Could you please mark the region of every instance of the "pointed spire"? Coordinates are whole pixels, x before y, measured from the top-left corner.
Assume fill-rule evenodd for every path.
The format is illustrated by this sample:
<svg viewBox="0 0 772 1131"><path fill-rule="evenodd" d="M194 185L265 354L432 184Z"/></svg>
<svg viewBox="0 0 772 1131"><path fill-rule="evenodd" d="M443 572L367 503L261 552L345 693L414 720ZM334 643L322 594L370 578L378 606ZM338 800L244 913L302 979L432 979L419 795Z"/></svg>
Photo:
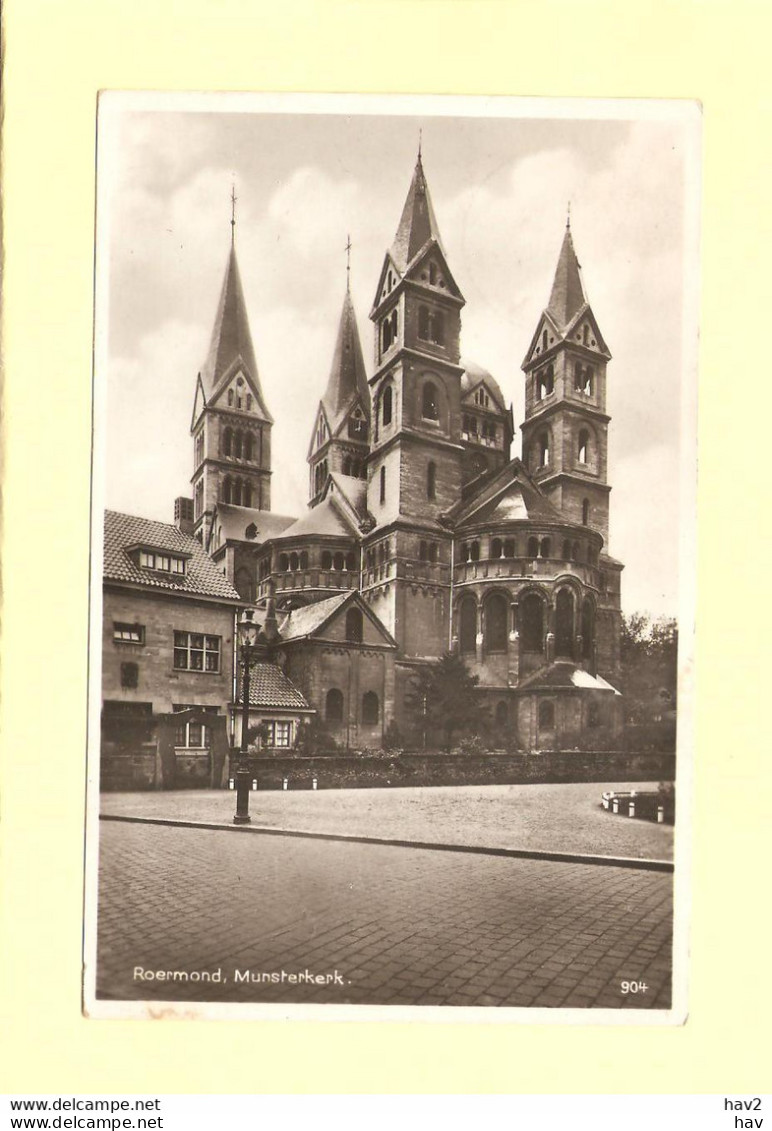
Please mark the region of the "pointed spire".
<svg viewBox="0 0 772 1131"><path fill-rule="evenodd" d="M201 371L201 380L208 400L223 378L239 362L254 386L267 420L271 419L265 408L251 335L242 285L234 245L230 249L207 359Z"/></svg>
<svg viewBox="0 0 772 1131"><path fill-rule="evenodd" d="M561 329L567 326L575 315L587 302L579 264L574 247L570 224L570 204L566 226L551 293L547 309Z"/></svg>
<svg viewBox="0 0 772 1131"><path fill-rule="evenodd" d="M355 313L349 288L347 288L340 319L337 340L327 387L322 400L330 418L330 423L333 428L340 413L349 406L355 394L358 394L365 412L369 414L369 389Z"/></svg>
<svg viewBox="0 0 772 1131"><path fill-rule="evenodd" d="M417 160L412 180L395 238L391 250L391 254L398 269L402 272L429 240L433 239L444 251L422 163L420 139Z"/></svg>

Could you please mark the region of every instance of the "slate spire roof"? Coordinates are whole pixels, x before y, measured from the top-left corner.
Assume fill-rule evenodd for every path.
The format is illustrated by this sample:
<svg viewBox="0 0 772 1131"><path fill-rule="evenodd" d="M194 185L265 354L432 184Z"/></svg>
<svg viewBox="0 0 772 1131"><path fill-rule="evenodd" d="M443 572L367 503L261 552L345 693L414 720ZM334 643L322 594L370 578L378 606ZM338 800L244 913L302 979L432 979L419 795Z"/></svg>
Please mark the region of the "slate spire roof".
<svg viewBox="0 0 772 1131"><path fill-rule="evenodd" d="M391 255L397 268L402 273L428 241L433 240L444 250L423 167L420 152L391 251Z"/></svg>
<svg viewBox="0 0 772 1131"><path fill-rule="evenodd" d="M265 409L240 275L234 242L232 242L218 306L208 354L201 372L201 381L208 401L224 377L233 372L239 363L255 387L261 407ZM265 410L266 420L271 418Z"/></svg>
<svg viewBox="0 0 772 1131"><path fill-rule="evenodd" d="M341 314L335 350L327 386L322 399L333 429L341 414L350 407L354 397L358 396L365 412L369 418L370 398L367 377L355 313L350 293L347 289Z"/></svg>
<svg viewBox="0 0 772 1131"><path fill-rule="evenodd" d="M567 222L547 310L555 320L559 329L565 329L576 315L588 302L581 275L580 265L574 248L570 224Z"/></svg>

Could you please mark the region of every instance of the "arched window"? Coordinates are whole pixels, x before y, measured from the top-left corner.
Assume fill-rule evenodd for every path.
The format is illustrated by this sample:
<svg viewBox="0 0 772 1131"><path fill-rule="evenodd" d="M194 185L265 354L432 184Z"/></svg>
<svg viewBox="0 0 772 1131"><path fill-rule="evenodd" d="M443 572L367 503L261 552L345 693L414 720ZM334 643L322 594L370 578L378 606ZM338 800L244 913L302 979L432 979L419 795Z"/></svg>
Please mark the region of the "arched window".
<svg viewBox="0 0 772 1131"><path fill-rule="evenodd" d="M249 432L244 433L243 448L243 458L249 461L253 461L253 435Z"/></svg>
<svg viewBox="0 0 772 1131"><path fill-rule="evenodd" d="M542 701L539 705L538 720L539 718L539 727L546 730L553 730L555 725L555 710L553 701Z"/></svg>
<svg viewBox="0 0 772 1131"><path fill-rule="evenodd" d="M536 593L530 593L518 603L521 646L524 652L542 652L544 647L544 604L541 598Z"/></svg>
<svg viewBox="0 0 772 1131"><path fill-rule="evenodd" d="M227 402L229 407L233 407L234 397L234 393L233 389L229 389L227 396Z"/></svg>
<svg viewBox="0 0 772 1131"><path fill-rule="evenodd" d="M474 562L478 562L480 557L480 546L479 541L473 541L470 546L470 560Z"/></svg>
<svg viewBox="0 0 772 1131"><path fill-rule="evenodd" d="M299 558L299 565L300 569L304 571L308 569L309 563L309 557L308 552L304 550L300 553Z"/></svg>
<svg viewBox="0 0 772 1131"><path fill-rule="evenodd" d="M279 557L279 568L280 572L287 572L289 568L289 558L287 554L283 553Z"/></svg>
<svg viewBox="0 0 772 1131"><path fill-rule="evenodd" d="M537 537L531 537L528 541L527 551L529 558L534 559L538 557L539 553L539 541Z"/></svg>
<svg viewBox="0 0 772 1131"><path fill-rule="evenodd" d="M538 442L539 462L539 467L544 467L548 465L550 460L549 441L549 434L545 432L540 434Z"/></svg>
<svg viewBox="0 0 772 1131"><path fill-rule="evenodd" d="M552 394L554 390L554 369L551 364L546 367L537 373L537 399L542 400L543 398Z"/></svg>
<svg viewBox="0 0 772 1131"><path fill-rule="evenodd" d="M242 454L242 433L239 431L235 431L233 435L233 449L232 453L235 458L241 458Z"/></svg>
<svg viewBox="0 0 772 1131"><path fill-rule="evenodd" d="M461 602L459 614L459 645L461 653L475 653L477 628L476 617L476 603L472 597L465 597Z"/></svg>
<svg viewBox="0 0 772 1131"><path fill-rule="evenodd" d="M251 412L252 406L252 399L253 401L252 395L248 393L246 397L246 409Z"/></svg>
<svg viewBox="0 0 772 1131"><path fill-rule="evenodd" d="M393 339L391 317L384 318L382 325L382 351L385 353L391 346Z"/></svg>
<svg viewBox="0 0 772 1131"><path fill-rule="evenodd" d="M506 700L501 700L496 704L495 713L495 723L498 728L504 728L508 722L508 705Z"/></svg>
<svg viewBox="0 0 772 1131"><path fill-rule="evenodd" d="M393 393L391 385L387 385L382 394L382 421L385 426L391 423L392 419L393 403Z"/></svg>
<svg viewBox="0 0 772 1131"><path fill-rule="evenodd" d="M549 558L551 555L551 539L546 537L541 539L540 550L540 556L543 558Z"/></svg>
<svg viewBox="0 0 772 1131"><path fill-rule="evenodd" d="M361 610L353 605L347 612L346 616L345 629L346 639L348 642L361 643L363 638L363 619Z"/></svg>
<svg viewBox="0 0 772 1131"><path fill-rule="evenodd" d="M566 561L570 561L572 558L572 552L571 541L567 539L568 540L564 540L562 550L562 558Z"/></svg>
<svg viewBox="0 0 772 1131"><path fill-rule="evenodd" d="M221 498L224 503L231 503L231 480L229 476L226 476L222 482L221 493Z"/></svg>
<svg viewBox="0 0 772 1131"><path fill-rule="evenodd" d="M380 470L380 503L384 505L386 498L386 469L383 465Z"/></svg>
<svg viewBox="0 0 772 1131"><path fill-rule="evenodd" d="M230 428L225 428L223 435L223 442L222 451L224 456L231 456L232 450L232 432Z"/></svg>
<svg viewBox="0 0 772 1131"><path fill-rule="evenodd" d="M585 498L582 504L582 521L583 525L588 525L590 516L590 505L589 500Z"/></svg>
<svg viewBox="0 0 772 1131"><path fill-rule="evenodd" d="M573 656L574 614L574 597L571 591L564 588L558 592L556 600L556 619L555 648L556 656L569 657Z"/></svg>
<svg viewBox="0 0 772 1131"><path fill-rule="evenodd" d="M343 571L345 563L344 555L340 552L334 553L333 562L333 569L336 571Z"/></svg>
<svg viewBox="0 0 772 1131"><path fill-rule="evenodd" d="M431 382L427 382L423 387L422 398L422 418L436 421L439 420L439 406L436 386Z"/></svg>
<svg viewBox="0 0 772 1131"><path fill-rule="evenodd" d="M419 560L423 561L427 560L427 544L425 540L421 540L419 544Z"/></svg>
<svg viewBox="0 0 772 1131"><path fill-rule="evenodd" d="M292 552L289 556L289 567L291 571L297 571L299 567L299 557L296 552Z"/></svg>
<svg viewBox="0 0 772 1131"><path fill-rule="evenodd" d="M424 340L429 340L430 334L430 317L428 308L425 306L419 306L418 311L418 337Z"/></svg>
<svg viewBox="0 0 772 1131"><path fill-rule="evenodd" d="M321 566L322 570L327 571L331 570L332 566L332 556L330 551L326 550L322 552L321 559Z"/></svg>
<svg viewBox="0 0 772 1131"><path fill-rule="evenodd" d="M493 593L487 600L484 607L484 639L486 653L505 652L507 647L508 625L508 604L504 595L500 593Z"/></svg>
<svg viewBox="0 0 772 1131"><path fill-rule="evenodd" d="M546 350L548 342L547 330L545 328L542 333L542 351Z"/></svg>
<svg viewBox="0 0 772 1131"><path fill-rule="evenodd" d="M242 491L243 487L242 480L236 478L233 482L232 495L232 500L235 505L242 506Z"/></svg>
<svg viewBox="0 0 772 1131"><path fill-rule="evenodd" d="M428 558L430 562L434 564L438 561L438 547L436 543L430 543L428 546Z"/></svg>
<svg viewBox="0 0 772 1131"><path fill-rule="evenodd" d="M578 562L580 559L580 544L578 541L574 541L572 548L572 559Z"/></svg>
<svg viewBox="0 0 772 1131"><path fill-rule="evenodd" d="M243 497L243 505L246 507L252 507L252 487L251 483L247 482L244 486Z"/></svg>
<svg viewBox="0 0 772 1131"><path fill-rule="evenodd" d="M437 273L436 264L432 261L429 268L429 279L430 285L435 285Z"/></svg>
<svg viewBox="0 0 772 1131"><path fill-rule="evenodd" d="M577 454L578 462L584 464L588 463L590 435L587 429L582 429L579 434L578 439L578 449Z"/></svg>
<svg viewBox="0 0 772 1131"><path fill-rule="evenodd" d="M592 658L595 630L595 612L593 602L586 598L582 607L582 651L584 660Z"/></svg>
<svg viewBox="0 0 772 1131"><path fill-rule="evenodd" d="M430 461L427 466L427 498L430 500L434 500L436 495L436 464L432 461Z"/></svg>
<svg viewBox="0 0 772 1131"><path fill-rule="evenodd" d="M435 311L431 320L430 333L431 340L436 344L444 344L444 314L440 311Z"/></svg>
<svg viewBox="0 0 772 1131"><path fill-rule="evenodd" d="M503 547L503 556L506 558L515 558L515 539L505 539Z"/></svg>
<svg viewBox="0 0 772 1131"><path fill-rule="evenodd" d="M351 572L355 571L356 567L356 557L353 551L346 555L345 563L345 567L347 571Z"/></svg>
<svg viewBox="0 0 772 1131"><path fill-rule="evenodd" d="M334 688L327 691L325 706L325 717L326 721L335 723L343 721L343 694L339 689Z"/></svg>
<svg viewBox="0 0 772 1131"><path fill-rule="evenodd" d="M378 695L372 691L364 693L362 700L362 723L365 725L376 725L379 720L379 702Z"/></svg>
<svg viewBox="0 0 772 1131"><path fill-rule="evenodd" d="M597 568L598 564L598 551L596 546L590 544L588 547L588 564Z"/></svg>

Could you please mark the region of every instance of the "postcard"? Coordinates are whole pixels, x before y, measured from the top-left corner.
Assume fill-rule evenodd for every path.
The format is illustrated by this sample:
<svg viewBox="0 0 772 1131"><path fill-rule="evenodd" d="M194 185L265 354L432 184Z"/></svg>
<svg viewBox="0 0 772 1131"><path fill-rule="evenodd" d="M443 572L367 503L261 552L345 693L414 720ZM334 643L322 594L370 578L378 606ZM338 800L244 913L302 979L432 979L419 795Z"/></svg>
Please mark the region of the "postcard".
<svg viewBox="0 0 772 1131"><path fill-rule="evenodd" d="M441 97L106 93L98 108L91 624L84 1012L90 1017L287 1017L680 1024L687 1008L693 622L700 114L694 103Z"/></svg>

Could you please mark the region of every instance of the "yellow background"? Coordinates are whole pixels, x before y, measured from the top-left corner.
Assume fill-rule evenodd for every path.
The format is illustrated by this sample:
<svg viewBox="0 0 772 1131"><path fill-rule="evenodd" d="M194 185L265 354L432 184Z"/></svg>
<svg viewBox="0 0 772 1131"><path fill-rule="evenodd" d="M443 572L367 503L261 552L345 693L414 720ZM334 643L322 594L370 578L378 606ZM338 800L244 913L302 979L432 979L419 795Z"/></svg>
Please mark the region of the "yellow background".
<svg viewBox="0 0 772 1131"><path fill-rule="evenodd" d="M769 20L767 3L543 0L280 0L9 0L4 6L4 465L0 1006L0 1090L5 1092L454 1091L616 1091L768 1092L769 921L767 880L770 744L762 724L770 627L766 514L769 396L763 336L770 307ZM85 1021L80 1015L82 863L86 711L95 103L99 88L436 93L700 98L705 109L699 461L698 680L689 1020L679 1029L430 1024L230 1023Z"/></svg>

